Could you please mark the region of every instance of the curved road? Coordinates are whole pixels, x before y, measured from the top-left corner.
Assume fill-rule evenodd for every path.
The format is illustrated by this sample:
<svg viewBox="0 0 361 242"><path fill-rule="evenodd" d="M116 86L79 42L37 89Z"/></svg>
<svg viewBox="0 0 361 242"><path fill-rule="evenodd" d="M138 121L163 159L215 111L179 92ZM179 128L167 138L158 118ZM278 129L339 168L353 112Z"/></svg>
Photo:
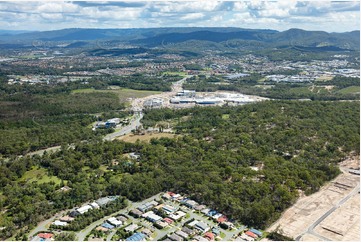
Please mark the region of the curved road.
<svg viewBox="0 0 361 242"><path fill-rule="evenodd" d="M354 195L357 194L360 189L360 184L358 184L348 195L341 200L333 207L324 214L311 225L309 227L305 232L295 238L296 241L298 241L307 233L311 234L325 241L329 241L331 240L327 238L318 234L313 231L316 226L317 226L331 214L338 208L348 200Z"/></svg>
<svg viewBox="0 0 361 242"><path fill-rule="evenodd" d="M130 133L133 130L140 126L141 124L140 120L142 119L143 115L140 111L138 114L135 114L129 125L122 127L121 130L111 133L107 135L102 139L108 141L114 140L117 137Z"/></svg>

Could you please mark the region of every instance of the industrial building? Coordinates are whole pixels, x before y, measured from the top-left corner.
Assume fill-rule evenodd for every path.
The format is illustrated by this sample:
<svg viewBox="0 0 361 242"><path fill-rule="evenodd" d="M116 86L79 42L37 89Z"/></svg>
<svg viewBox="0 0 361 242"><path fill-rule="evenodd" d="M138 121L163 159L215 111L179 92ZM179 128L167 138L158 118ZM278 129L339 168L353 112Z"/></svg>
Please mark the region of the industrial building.
<svg viewBox="0 0 361 242"><path fill-rule="evenodd" d="M143 105L145 109L146 108L159 108L163 106L163 104L164 100L161 98L155 98L147 100L146 100Z"/></svg>

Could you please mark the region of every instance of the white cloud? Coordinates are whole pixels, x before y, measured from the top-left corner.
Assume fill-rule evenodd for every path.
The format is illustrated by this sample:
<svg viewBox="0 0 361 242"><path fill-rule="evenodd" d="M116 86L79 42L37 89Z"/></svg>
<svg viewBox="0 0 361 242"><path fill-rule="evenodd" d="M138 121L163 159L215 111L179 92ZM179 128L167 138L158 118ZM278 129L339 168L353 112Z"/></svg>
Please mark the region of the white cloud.
<svg viewBox="0 0 361 242"><path fill-rule="evenodd" d="M151 27L212 26L272 29L281 30L292 28L314 29L340 32L360 29L360 1L351 2L309 1L298 2L294 0L264 1L240 1L234 2L197 0L193 1L177 1L117 2L94 2L46 1L24 2L0 2L0 18L1 28L10 29L24 29L39 30L56 29L72 27L89 27L106 28Z"/></svg>
<svg viewBox="0 0 361 242"><path fill-rule="evenodd" d="M186 14L186 15L181 17L180 19L183 20L194 20L203 18L205 15L202 13L189 13L191 14Z"/></svg>

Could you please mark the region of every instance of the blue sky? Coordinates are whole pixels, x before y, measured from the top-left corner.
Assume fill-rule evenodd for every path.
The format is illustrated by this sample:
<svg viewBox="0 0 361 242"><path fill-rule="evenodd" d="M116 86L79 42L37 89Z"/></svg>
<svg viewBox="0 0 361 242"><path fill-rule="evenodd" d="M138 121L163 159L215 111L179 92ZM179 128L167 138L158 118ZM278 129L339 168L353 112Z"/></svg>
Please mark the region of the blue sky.
<svg viewBox="0 0 361 242"><path fill-rule="evenodd" d="M344 32L360 29L360 1L326 1L322 0L312 1L294 1L290 0L270 1L216 1L210 0L184 1L45 1L14 1L0 1L0 29L13 30L50 30L68 28L139 28L162 27L234 27L259 29L273 29L281 31L293 28L299 28L309 30L320 30L330 32Z"/></svg>

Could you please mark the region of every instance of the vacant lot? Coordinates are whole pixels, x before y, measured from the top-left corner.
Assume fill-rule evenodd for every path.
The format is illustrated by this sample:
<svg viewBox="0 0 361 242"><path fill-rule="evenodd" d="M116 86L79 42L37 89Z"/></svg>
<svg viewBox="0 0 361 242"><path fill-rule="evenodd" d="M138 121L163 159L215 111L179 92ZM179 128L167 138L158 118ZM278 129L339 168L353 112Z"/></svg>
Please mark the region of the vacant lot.
<svg viewBox="0 0 361 242"><path fill-rule="evenodd" d="M119 89L99 90L89 88L87 89L83 89L73 90L72 93L82 93L101 92L113 93L116 94L119 98L120 102L125 102L130 100L128 99L140 98L156 94L160 94L161 92L154 91L150 91L136 90L123 88Z"/></svg>
<svg viewBox="0 0 361 242"><path fill-rule="evenodd" d="M339 93L346 94L356 94L360 93L360 87L358 86L351 86L346 88L345 88L338 91Z"/></svg>
<svg viewBox="0 0 361 242"><path fill-rule="evenodd" d="M327 240L336 240L341 241L350 240L359 241L360 237L360 198L358 192L354 190L359 186L360 180L360 176L349 174L347 168L359 167L359 156L341 164L342 174L322 188L318 192L307 197L301 197L292 207L285 211L281 218L267 230L270 231L276 230L278 226L281 233L294 239L301 235L300 240L307 241L322 240L322 238L327 238ZM336 209L317 224L313 230L308 228L314 223L324 214L336 206ZM346 202L338 206L338 203L352 192L353 194Z"/></svg>
<svg viewBox="0 0 361 242"><path fill-rule="evenodd" d="M174 138L176 135L169 133L147 133L149 134L140 135L136 135L130 134L123 136L122 136L117 139L127 142L131 142L133 143L137 141L137 140L142 141L148 142L153 138L160 138L164 137L169 138Z"/></svg>
<svg viewBox="0 0 361 242"><path fill-rule="evenodd" d="M33 182L35 181L40 184L45 183L51 182L52 181L56 184L60 184L61 182L61 181L58 177L54 176L48 176L47 174L47 170L44 168L33 167L33 169L24 173L24 175L19 179L22 181L29 182Z"/></svg>

